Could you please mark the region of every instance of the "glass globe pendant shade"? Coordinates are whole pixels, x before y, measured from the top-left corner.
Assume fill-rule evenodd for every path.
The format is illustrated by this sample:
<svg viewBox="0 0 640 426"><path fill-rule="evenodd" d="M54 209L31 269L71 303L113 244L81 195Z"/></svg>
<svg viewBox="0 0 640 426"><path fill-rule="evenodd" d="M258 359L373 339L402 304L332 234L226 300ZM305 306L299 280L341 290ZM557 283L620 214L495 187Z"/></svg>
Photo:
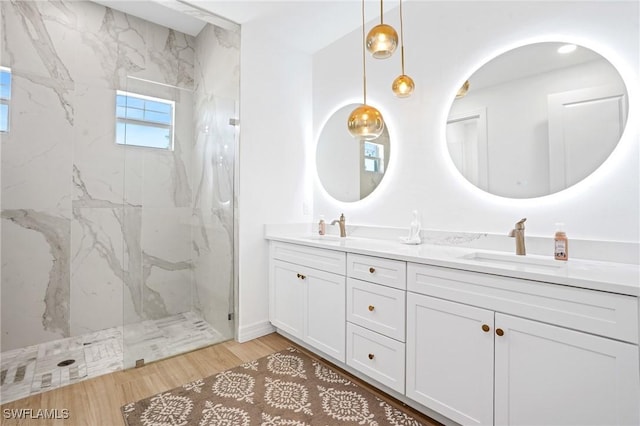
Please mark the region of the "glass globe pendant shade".
<svg viewBox="0 0 640 426"><path fill-rule="evenodd" d="M348 119L348 129L350 133L354 138L364 140L372 140L378 138L382 133L384 129L384 121L381 113L375 108L365 104L363 104L352 111Z"/></svg>
<svg viewBox="0 0 640 426"><path fill-rule="evenodd" d="M395 79L392 84L392 91L397 97L402 98L409 97L413 92L415 88L415 84L412 78L407 75L403 74Z"/></svg>
<svg viewBox="0 0 640 426"><path fill-rule="evenodd" d="M375 59L384 59L390 57L396 49L398 44L398 35L394 28L386 24L379 24L372 28L369 32L366 39L366 47Z"/></svg>

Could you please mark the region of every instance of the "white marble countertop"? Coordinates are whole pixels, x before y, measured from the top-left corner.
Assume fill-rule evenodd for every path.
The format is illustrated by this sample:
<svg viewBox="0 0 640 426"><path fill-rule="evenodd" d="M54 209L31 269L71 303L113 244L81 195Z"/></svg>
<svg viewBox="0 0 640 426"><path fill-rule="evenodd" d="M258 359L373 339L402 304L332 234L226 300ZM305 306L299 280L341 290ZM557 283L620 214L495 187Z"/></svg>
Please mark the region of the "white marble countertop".
<svg viewBox="0 0 640 426"><path fill-rule="evenodd" d="M307 233L294 234L271 232L266 232L265 239L365 255L375 256L430 265L511 277L634 296L640 296L640 265L576 259L570 259L566 262L554 260L552 256L526 255L526 259L511 253L465 247L436 245L432 244L406 245L399 241L381 239L350 237L342 239L332 234L324 237Z"/></svg>

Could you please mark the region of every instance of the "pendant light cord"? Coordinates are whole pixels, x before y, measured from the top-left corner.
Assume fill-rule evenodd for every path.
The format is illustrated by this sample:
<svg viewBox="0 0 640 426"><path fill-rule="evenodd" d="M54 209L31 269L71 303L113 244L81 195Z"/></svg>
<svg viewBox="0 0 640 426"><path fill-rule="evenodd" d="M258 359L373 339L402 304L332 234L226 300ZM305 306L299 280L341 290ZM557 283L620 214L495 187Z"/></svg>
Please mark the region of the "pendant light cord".
<svg viewBox="0 0 640 426"><path fill-rule="evenodd" d="M400 0L400 7L399 5L400 11L400 31L401 53L401 61L402 75L405 75L404 54L404 45L403 24L403 15L402 4L402 0Z"/></svg>
<svg viewBox="0 0 640 426"><path fill-rule="evenodd" d="M382 25L383 23L383 0L381 0L380 3L380 21Z"/></svg>
<svg viewBox="0 0 640 426"><path fill-rule="evenodd" d="M365 31L365 0L362 0L362 48L363 70L363 93L364 105L366 105L366 65L365 44L365 38L366 40Z"/></svg>

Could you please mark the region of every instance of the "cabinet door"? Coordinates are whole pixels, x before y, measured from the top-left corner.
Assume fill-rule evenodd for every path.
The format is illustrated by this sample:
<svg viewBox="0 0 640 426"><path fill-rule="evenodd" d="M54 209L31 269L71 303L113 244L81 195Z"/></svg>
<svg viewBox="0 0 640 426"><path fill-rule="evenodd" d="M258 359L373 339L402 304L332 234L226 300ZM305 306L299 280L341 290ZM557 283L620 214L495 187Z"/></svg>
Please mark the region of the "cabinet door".
<svg viewBox="0 0 640 426"><path fill-rule="evenodd" d="M407 293L406 381L406 396L461 424L476 424L489 425L493 424L493 358L494 336L493 332L494 312L418 294Z"/></svg>
<svg viewBox="0 0 640 426"><path fill-rule="evenodd" d="M269 314L271 323L276 327L295 337L302 338L303 336L304 307L305 281L302 277L307 269L293 264L272 259L270 271L270 305Z"/></svg>
<svg viewBox="0 0 640 426"><path fill-rule="evenodd" d="M346 317L345 312L346 280L344 276L317 270L308 269L305 275L306 293L304 307L305 311L304 332L303 340L323 352L342 362L345 362L345 337Z"/></svg>
<svg viewBox="0 0 640 426"><path fill-rule="evenodd" d="M639 425L640 383L638 357L638 346L588 334L502 314L496 314L496 330L502 330L504 334L495 338L495 413L497 425Z"/></svg>

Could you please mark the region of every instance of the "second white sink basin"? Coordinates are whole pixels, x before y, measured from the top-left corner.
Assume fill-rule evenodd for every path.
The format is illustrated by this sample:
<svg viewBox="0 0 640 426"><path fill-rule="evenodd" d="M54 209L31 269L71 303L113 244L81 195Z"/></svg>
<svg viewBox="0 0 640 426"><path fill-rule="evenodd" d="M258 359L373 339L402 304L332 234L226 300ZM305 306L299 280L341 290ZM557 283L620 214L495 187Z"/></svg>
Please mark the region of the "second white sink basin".
<svg viewBox="0 0 640 426"><path fill-rule="evenodd" d="M535 255L518 255L507 253L474 252L460 257L461 258L488 263L493 263L505 265L513 265L534 266L552 268L561 268L567 265L565 261L558 261L550 257Z"/></svg>

